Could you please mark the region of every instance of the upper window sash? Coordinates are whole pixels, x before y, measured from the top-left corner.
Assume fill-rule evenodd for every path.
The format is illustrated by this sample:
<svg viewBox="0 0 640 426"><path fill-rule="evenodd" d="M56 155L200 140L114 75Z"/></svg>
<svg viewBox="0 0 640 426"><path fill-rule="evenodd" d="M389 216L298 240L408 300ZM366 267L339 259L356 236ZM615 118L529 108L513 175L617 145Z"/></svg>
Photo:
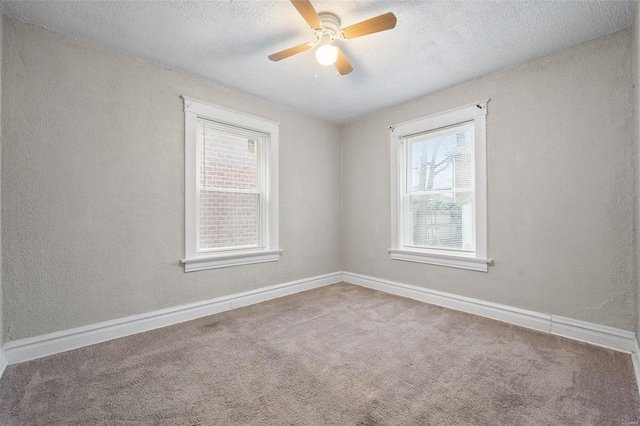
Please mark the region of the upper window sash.
<svg viewBox="0 0 640 426"><path fill-rule="evenodd" d="M469 192L475 190L475 161L472 162L472 168L471 172L472 177L471 184L468 188L460 188L455 186L455 179L452 188L443 189L417 190L413 190L413 163L412 144L419 143L425 141L425 136L429 136L429 139L434 139L440 136L458 134L462 131L473 133L474 143L471 145L472 155L475 159L475 128L473 120L468 122L456 124L447 126L443 129L441 128L421 133L417 135L413 135L402 137L400 139L402 154L406 160L406 164L411 166L406 168L406 173L403 192L413 195L425 195L436 194L446 192Z"/></svg>

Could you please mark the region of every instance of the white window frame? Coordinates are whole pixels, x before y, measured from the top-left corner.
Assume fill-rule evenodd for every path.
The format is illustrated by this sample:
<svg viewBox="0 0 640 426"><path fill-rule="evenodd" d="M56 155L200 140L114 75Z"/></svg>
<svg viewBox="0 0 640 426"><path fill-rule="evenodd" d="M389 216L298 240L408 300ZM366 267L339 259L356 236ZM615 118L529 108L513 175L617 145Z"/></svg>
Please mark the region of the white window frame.
<svg viewBox="0 0 640 426"><path fill-rule="evenodd" d="M392 244L389 252L392 259L487 272L489 264L493 262L487 255L487 176L486 153L486 129L487 99L467 105L392 126L390 130L391 151L391 228ZM409 213L405 209L407 193L407 157L405 138L419 134L465 123L473 122L474 129L475 175L475 231L476 247L475 252L470 252L410 247L406 230Z"/></svg>
<svg viewBox="0 0 640 426"><path fill-rule="evenodd" d="M278 187L278 147L279 123L183 96L185 119L185 258L181 260L187 272L266 262L278 261L282 252L279 248ZM236 248L199 251L198 247L199 223L199 200L200 188L198 183L199 173L197 162L197 125L198 119L210 120L225 125L229 125L262 135L261 148L262 162L264 166L259 179L264 196L261 200L260 234L258 247Z"/></svg>

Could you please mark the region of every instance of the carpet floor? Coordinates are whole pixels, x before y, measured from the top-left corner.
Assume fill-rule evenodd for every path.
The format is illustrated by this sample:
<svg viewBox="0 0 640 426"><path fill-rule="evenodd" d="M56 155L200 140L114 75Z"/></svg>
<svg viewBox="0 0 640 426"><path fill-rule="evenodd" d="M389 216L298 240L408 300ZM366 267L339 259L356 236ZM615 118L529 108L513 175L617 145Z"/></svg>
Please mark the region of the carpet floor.
<svg viewBox="0 0 640 426"><path fill-rule="evenodd" d="M474 425L636 425L640 417L640 402L630 355L625 354L346 284L338 284L302 293L8 367L0 383L0 425Z"/></svg>

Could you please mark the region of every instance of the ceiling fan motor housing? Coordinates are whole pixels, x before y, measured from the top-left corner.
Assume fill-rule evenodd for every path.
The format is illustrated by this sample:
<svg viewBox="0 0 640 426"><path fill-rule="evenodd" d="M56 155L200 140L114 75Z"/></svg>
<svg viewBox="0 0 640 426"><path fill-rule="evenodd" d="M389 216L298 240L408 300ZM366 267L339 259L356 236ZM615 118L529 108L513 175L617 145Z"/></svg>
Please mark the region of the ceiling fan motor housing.
<svg viewBox="0 0 640 426"><path fill-rule="evenodd" d="M322 29L316 31L316 35L320 41L324 36L330 36L332 40L339 37L340 24L340 20L337 15L329 12L319 12L318 15L322 24Z"/></svg>

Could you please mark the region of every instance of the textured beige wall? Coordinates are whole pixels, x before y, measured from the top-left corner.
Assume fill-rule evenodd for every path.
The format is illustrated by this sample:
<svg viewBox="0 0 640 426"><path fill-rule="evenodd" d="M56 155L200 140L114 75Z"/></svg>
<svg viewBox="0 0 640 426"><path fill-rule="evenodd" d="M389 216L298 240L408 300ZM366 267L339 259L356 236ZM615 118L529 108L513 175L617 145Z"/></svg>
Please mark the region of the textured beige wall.
<svg viewBox="0 0 640 426"><path fill-rule="evenodd" d="M4 123L2 184L4 201L3 223L6 329L7 340L23 338L341 270L340 128L268 102L127 56L70 39L44 29L5 18ZM182 94L283 123L280 130L280 242L284 254L279 262L189 273L184 273L178 259L183 258L184 198L184 156Z"/></svg>
<svg viewBox="0 0 640 426"><path fill-rule="evenodd" d="M633 70L634 92L634 112L635 136L636 176L636 199L635 212L636 216L635 231L636 257L636 277L637 293L636 316L637 325L636 332L636 337L640 336L640 296L640 272L638 268L640 265L640 42L640 8L636 1L635 8L634 23L632 29L632 54Z"/></svg>
<svg viewBox="0 0 640 426"><path fill-rule="evenodd" d="M344 270L485 300L631 330L636 328L635 310L636 302L634 229L635 178L633 100L631 54L631 32L626 30L586 44L373 114L342 129L343 159L343 186ZM490 97L487 120L488 179L488 250L496 264L485 273L390 260L387 250L390 246L389 126L401 122L473 102Z"/></svg>
<svg viewBox="0 0 640 426"><path fill-rule="evenodd" d="M1 176L1 152L2 128L2 85L3 41L3 18L0 13L0 178ZM0 346L4 341L4 299L3 295L2 272L2 255L1 232L0 233ZM0 224L1 222L1 202L0 204ZM0 186L0 201L1 199L1 184Z"/></svg>

